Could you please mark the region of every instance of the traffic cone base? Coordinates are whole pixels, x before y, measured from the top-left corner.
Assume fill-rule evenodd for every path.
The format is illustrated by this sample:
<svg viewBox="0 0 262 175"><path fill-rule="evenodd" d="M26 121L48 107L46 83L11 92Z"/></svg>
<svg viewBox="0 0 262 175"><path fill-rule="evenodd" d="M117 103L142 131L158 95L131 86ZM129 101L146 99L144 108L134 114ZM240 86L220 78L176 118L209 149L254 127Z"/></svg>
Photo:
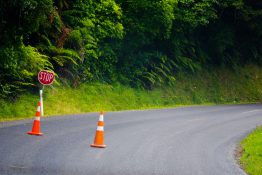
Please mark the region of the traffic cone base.
<svg viewBox="0 0 262 175"><path fill-rule="evenodd" d="M92 144L89 146L93 147L100 148L106 148L106 145L101 145Z"/></svg>
<svg viewBox="0 0 262 175"><path fill-rule="evenodd" d="M35 132L27 132L27 134L31 135L42 136L44 134L40 132L41 133Z"/></svg>

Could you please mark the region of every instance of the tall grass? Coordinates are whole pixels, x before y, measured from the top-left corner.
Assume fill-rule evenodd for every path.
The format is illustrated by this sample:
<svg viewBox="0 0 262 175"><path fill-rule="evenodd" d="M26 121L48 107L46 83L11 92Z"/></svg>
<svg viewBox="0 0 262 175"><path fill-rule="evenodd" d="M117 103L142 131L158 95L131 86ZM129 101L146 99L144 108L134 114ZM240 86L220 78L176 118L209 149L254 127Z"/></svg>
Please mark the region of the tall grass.
<svg viewBox="0 0 262 175"><path fill-rule="evenodd" d="M113 84L113 85L97 83L87 84L83 84L76 88L58 86L46 87L44 90L44 110L46 116L89 112L96 111L110 111L136 109L144 109L170 107L181 105L206 104L244 103L257 103L262 101L262 71L259 67L250 65L231 71L227 69L222 69L214 71L204 71L194 74L181 73L176 75L177 81L173 87L168 87L162 86L150 91L146 90L130 88L130 87L119 84ZM23 95L14 103L12 103L0 100L0 121L12 120L24 118L29 118L34 116L37 102L39 98L38 95L33 95L28 93Z"/></svg>
<svg viewBox="0 0 262 175"><path fill-rule="evenodd" d="M186 101L188 103L195 103L200 104L209 102L221 104L222 103L257 103L262 101L262 69L257 66L250 65L242 68L235 69L234 71L226 69L223 69L211 71L203 71L194 75L190 74L180 74L177 79L175 94L181 94L177 97L179 98L185 97L180 102Z"/></svg>

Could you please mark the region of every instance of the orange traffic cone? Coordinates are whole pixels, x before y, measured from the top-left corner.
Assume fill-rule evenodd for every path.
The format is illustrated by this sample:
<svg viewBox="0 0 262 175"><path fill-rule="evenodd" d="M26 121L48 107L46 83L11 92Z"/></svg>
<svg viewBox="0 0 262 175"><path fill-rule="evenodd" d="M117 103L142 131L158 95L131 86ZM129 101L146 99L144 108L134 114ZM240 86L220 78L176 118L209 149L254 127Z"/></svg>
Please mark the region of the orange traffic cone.
<svg viewBox="0 0 262 175"><path fill-rule="evenodd" d="M41 113L41 109L40 105L41 106L40 102L38 102L38 105L36 113L35 118L33 125L32 130L31 132L27 132L27 134L31 135L35 135L40 136L44 134L42 132L41 134L40 127L40 119Z"/></svg>
<svg viewBox="0 0 262 175"><path fill-rule="evenodd" d="M104 116L103 112L100 112L99 120L98 123L95 137L94 142L94 143L89 146L99 148L104 148L107 146L104 143L104 122L103 124L104 118L103 120Z"/></svg>

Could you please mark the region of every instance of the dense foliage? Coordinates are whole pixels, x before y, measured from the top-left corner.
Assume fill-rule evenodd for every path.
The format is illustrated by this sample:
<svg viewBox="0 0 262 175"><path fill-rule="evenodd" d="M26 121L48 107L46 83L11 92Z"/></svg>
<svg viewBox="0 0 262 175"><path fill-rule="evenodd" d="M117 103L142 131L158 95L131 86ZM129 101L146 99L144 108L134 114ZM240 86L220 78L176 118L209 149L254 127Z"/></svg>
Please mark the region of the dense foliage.
<svg viewBox="0 0 262 175"><path fill-rule="evenodd" d="M262 64L262 2L249 0L202 0L198 1L192 0L134 0L130 1L122 0L32 0L0 0L0 96L6 98L12 98L17 96L21 91L31 89L37 84L36 75L40 69L49 69L55 71L61 82L76 86L82 82L98 81L105 82L119 82L136 87L151 88L163 85L173 85L175 81L175 75L179 72L194 72L203 69L225 66L232 68L249 63Z"/></svg>

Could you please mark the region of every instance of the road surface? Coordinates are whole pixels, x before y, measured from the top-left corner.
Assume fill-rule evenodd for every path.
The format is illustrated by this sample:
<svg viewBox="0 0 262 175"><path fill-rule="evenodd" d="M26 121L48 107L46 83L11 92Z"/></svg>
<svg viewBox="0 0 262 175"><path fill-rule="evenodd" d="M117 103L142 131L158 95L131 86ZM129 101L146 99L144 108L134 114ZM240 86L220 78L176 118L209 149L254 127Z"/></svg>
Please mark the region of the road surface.
<svg viewBox="0 0 262 175"><path fill-rule="evenodd" d="M31 136L26 134L27 131L31 130L32 120L0 124L0 175L47 175L243 175L245 174L237 164L234 158L234 151L239 141L258 125L262 125L262 105L253 104L255 105L228 105L202 107L200 106L158 110L132 111L112 112L105 114L105 143L108 147L104 149L91 148L90 145L93 141L96 129L98 118L98 113L94 113L61 117L42 118L41 125L44 136Z"/></svg>

